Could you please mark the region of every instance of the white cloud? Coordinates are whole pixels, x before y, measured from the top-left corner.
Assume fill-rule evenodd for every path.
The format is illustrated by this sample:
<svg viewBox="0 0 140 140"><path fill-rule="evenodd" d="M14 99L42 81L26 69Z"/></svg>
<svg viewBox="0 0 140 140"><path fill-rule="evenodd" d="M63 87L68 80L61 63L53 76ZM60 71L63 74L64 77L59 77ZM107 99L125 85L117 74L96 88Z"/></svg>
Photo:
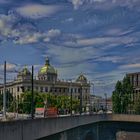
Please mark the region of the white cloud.
<svg viewBox="0 0 140 140"><path fill-rule="evenodd" d="M63 20L62 19L62 23L69 22L73 22L74 20L74 18L70 17L71 18L67 18Z"/></svg>
<svg viewBox="0 0 140 140"><path fill-rule="evenodd" d="M135 9L139 10L139 5L138 7L139 1L140 0L124 0L126 1L122 0L69 0L73 5L75 9L77 9L81 6L83 6L88 5L98 9L104 9L102 10L109 9L110 9L116 6L116 7L118 6L132 8L137 8Z"/></svg>
<svg viewBox="0 0 140 140"><path fill-rule="evenodd" d="M57 56L57 61L61 62L63 64L74 64L74 62L76 66L77 64L78 63L82 63L86 60L97 56L99 55L99 53L97 49L91 47L79 48L78 49L74 48L68 48L63 46L53 45L49 45L49 50L48 48L47 53L51 55L52 57L52 55Z"/></svg>
<svg viewBox="0 0 140 140"><path fill-rule="evenodd" d="M84 73L86 76L88 71L89 72L91 69L91 68L90 64L89 64L85 62L83 62L83 63L75 65L76 66L70 67L60 67L62 66L55 68L59 71L58 72L60 79L64 79L62 78L67 79L71 79L75 80L81 73ZM93 64L93 68L94 70L94 66Z"/></svg>
<svg viewBox="0 0 140 140"><path fill-rule="evenodd" d="M74 6L75 10L76 9L81 5L83 5L84 1L85 0L70 0Z"/></svg>
<svg viewBox="0 0 140 140"><path fill-rule="evenodd" d="M133 27L128 29L127 30L119 28L112 28L106 29L108 30L104 33L107 35L113 36L111 35L115 36L119 36L122 35L120 36L125 35L134 31Z"/></svg>
<svg viewBox="0 0 140 140"><path fill-rule="evenodd" d="M50 40L51 39L47 37L42 40L45 42L49 42Z"/></svg>
<svg viewBox="0 0 140 140"><path fill-rule="evenodd" d="M136 63L134 64L130 64L122 65L118 68L123 69L131 69L140 68L140 63Z"/></svg>
<svg viewBox="0 0 140 140"><path fill-rule="evenodd" d="M76 46L74 47L83 46L89 46L102 45L102 49L103 49L105 45L105 48L107 44L111 47L113 47L117 45L124 44L128 44L132 42L135 42L139 39L135 37L124 36L122 37L103 37L87 38L82 38L81 40L81 38L74 41L65 41L63 44L67 46Z"/></svg>
<svg viewBox="0 0 140 140"><path fill-rule="evenodd" d="M48 17L54 14L60 10L62 8L59 6L53 5L49 5L33 4L29 4L31 5L26 5L18 8L17 7L16 12L20 14L21 16L33 19L37 19L45 17Z"/></svg>
<svg viewBox="0 0 140 140"><path fill-rule="evenodd" d="M50 42L51 40L52 39L60 36L61 35L61 31L57 29L52 29L47 32L30 31L25 30L24 32L20 32L19 35L20 33L20 37L18 39L14 40L14 43L21 44L28 44L33 43L46 42Z"/></svg>
<svg viewBox="0 0 140 140"><path fill-rule="evenodd" d="M29 23L23 23L19 21L21 20L14 15L15 14L3 15L1 13L0 18L0 35L3 41L10 40L17 44L24 44L37 43L41 41L45 42L49 42L52 38L56 38L56 37L61 35L61 31L58 29L51 29L47 31L42 32L38 31L38 30L33 24Z"/></svg>
<svg viewBox="0 0 140 140"><path fill-rule="evenodd" d="M15 64L7 63L6 64L6 69L7 71L12 70L13 70L17 67L16 66ZM4 71L4 64L1 64L0 66L0 70Z"/></svg>
<svg viewBox="0 0 140 140"><path fill-rule="evenodd" d="M48 31L47 36L53 38L51 37L56 37L60 35L61 33L61 31L57 29L52 29Z"/></svg>
<svg viewBox="0 0 140 140"><path fill-rule="evenodd" d="M12 15L2 15L1 13L0 18L0 34L4 36L10 36L10 35L12 31L12 27L16 20L16 17Z"/></svg>
<svg viewBox="0 0 140 140"><path fill-rule="evenodd" d="M121 62L123 59L122 57L118 56L102 56L96 59L96 60L100 61L105 62L109 61L115 63Z"/></svg>
<svg viewBox="0 0 140 140"><path fill-rule="evenodd" d="M24 44L37 43L42 36L40 36L42 35L38 33L34 33L30 35L28 35L28 34L24 36L19 38L20 39L13 41L16 43L20 44Z"/></svg>

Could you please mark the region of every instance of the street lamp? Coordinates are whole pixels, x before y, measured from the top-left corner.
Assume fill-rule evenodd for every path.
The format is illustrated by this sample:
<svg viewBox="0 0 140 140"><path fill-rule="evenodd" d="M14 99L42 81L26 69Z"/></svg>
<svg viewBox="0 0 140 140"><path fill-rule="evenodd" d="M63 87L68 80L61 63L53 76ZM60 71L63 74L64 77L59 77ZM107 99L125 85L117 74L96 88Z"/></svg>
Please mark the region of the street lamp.
<svg viewBox="0 0 140 140"><path fill-rule="evenodd" d="M4 63L4 85L3 98L3 119L6 119L6 60Z"/></svg>
<svg viewBox="0 0 140 140"><path fill-rule="evenodd" d="M90 82L90 91L94 96L94 83L92 82ZM90 106L90 113L94 107L95 109L95 105L94 104L96 103L92 104L91 101L91 96L90 99L90 104L89 102Z"/></svg>
<svg viewBox="0 0 140 140"><path fill-rule="evenodd" d="M33 80L34 74L34 66L32 66L32 71L31 84L31 118L34 119L34 78Z"/></svg>
<svg viewBox="0 0 140 140"><path fill-rule="evenodd" d="M72 87L72 82L70 82L70 113L72 117L72 88L71 85Z"/></svg>
<svg viewBox="0 0 140 140"><path fill-rule="evenodd" d="M107 113L107 93L103 94L105 95L105 110Z"/></svg>
<svg viewBox="0 0 140 140"><path fill-rule="evenodd" d="M80 88L81 86L80 90L81 88L80 93L80 116L82 113L82 82Z"/></svg>

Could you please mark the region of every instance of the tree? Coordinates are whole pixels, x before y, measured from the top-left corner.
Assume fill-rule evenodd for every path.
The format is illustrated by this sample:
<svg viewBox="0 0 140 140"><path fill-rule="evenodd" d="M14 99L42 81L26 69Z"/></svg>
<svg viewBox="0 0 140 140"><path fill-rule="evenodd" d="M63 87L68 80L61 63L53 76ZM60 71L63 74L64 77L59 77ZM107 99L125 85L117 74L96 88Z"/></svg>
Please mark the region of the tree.
<svg viewBox="0 0 140 140"><path fill-rule="evenodd" d="M20 98L19 102L18 107L19 112L24 113L30 114L31 112L31 104L32 100L31 102L32 96L32 95L30 91L23 93ZM34 107L44 107L44 101L43 96L40 96L42 95L37 92L34 92Z"/></svg>
<svg viewBox="0 0 140 140"><path fill-rule="evenodd" d="M8 90L6 93L6 107L8 111L13 111L13 102L14 96L13 98L12 92L11 94Z"/></svg>
<svg viewBox="0 0 140 140"><path fill-rule="evenodd" d="M115 91L114 89L112 96L113 108L114 113L124 113L128 112L130 104L131 104L131 95L133 91L133 88L131 84L130 80L128 76L124 77L124 78L122 82L120 81L117 82L115 87Z"/></svg>
<svg viewBox="0 0 140 140"><path fill-rule="evenodd" d="M3 94L0 94L0 110L2 110L3 106Z"/></svg>
<svg viewBox="0 0 140 140"><path fill-rule="evenodd" d="M13 102L14 96L13 98L12 92L11 94L8 90L6 93L6 105L7 111L13 111ZM3 94L0 94L0 110L4 109L3 108Z"/></svg>
<svg viewBox="0 0 140 140"><path fill-rule="evenodd" d="M121 107L122 109L121 105L121 101L122 89L122 84L119 80L116 84L115 89L115 91L113 91L112 99L113 105L113 111L116 113L121 113Z"/></svg>
<svg viewBox="0 0 140 140"><path fill-rule="evenodd" d="M140 96L135 103L134 105L134 109L136 114L140 114Z"/></svg>
<svg viewBox="0 0 140 140"><path fill-rule="evenodd" d="M125 113L129 111L130 111L130 107L132 102L131 97L132 92L133 94L133 87L130 81L130 79L127 75L125 78L124 76L122 87L123 91L122 102L122 112Z"/></svg>
<svg viewBox="0 0 140 140"><path fill-rule="evenodd" d="M69 96L61 95L55 95L48 93L42 93L34 92L34 102L35 108L40 107L44 107L45 105L46 109L48 107L55 107L59 110L63 110L64 113L64 110L70 111L71 107L71 100ZM22 113L27 113L27 114L31 113L31 92L29 91L24 93L20 96L18 107L18 111ZM79 106L79 100L73 98L72 101L72 109L76 111Z"/></svg>

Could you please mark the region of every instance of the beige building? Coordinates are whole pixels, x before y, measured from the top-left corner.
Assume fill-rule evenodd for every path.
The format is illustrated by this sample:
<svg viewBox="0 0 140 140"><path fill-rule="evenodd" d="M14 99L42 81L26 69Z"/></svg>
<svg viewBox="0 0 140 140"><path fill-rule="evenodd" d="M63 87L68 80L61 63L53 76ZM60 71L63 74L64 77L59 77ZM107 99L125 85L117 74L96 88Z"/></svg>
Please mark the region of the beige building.
<svg viewBox="0 0 140 140"><path fill-rule="evenodd" d="M39 71L37 77L39 78L34 79L34 91L36 91L44 93L51 93L57 95L65 95L70 96L72 92L72 97L78 99L80 99L80 95L82 94L82 102L83 106L86 106L90 104L90 84L85 76L82 73L74 82L70 82L58 80L57 73L57 72L54 68L50 63L48 58L47 57L45 64ZM31 90L31 79L32 75L30 71L25 67L18 73L17 78L13 81L6 84L6 90L13 94L14 96L18 98L18 96L19 96L26 91L27 91ZM0 85L0 92L2 95L3 91L3 85Z"/></svg>

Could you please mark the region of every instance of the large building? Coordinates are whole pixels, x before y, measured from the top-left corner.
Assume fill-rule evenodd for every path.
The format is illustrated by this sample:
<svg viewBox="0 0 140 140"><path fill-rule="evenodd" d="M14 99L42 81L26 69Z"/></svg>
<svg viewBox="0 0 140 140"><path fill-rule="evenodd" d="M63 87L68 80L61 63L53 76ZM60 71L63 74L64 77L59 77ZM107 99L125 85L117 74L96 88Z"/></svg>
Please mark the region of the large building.
<svg viewBox="0 0 140 140"><path fill-rule="evenodd" d="M140 72L135 72L137 73L130 73L126 75L130 78L130 81L133 87L133 94L131 95L131 99L134 101L138 100L140 97Z"/></svg>
<svg viewBox="0 0 140 140"><path fill-rule="evenodd" d="M112 102L111 98L104 98L100 96L92 95L90 95L90 103L92 110L96 112L96 111L108 109L106 110L112 110Z"/></svg>
<svg viewBox="0 0 140 140"><path fill-rule="evenodd" d="M82 105L85 106L86 106L90 104L90 84L87 79L83 74L79 75L77 79L73 82L64 81L58 80L58 77L57 72L54 67L50 64L49 60L47 57L45 64L39 71L37 77L39 78L34 79L34 91L36 91L44 93L51 93L55 95L65 95L70 96L72 92L72 97L78 99L80 99L81 94L82 96ZM18 73L17 78L13 81L6 84L6 90L13 94L14 96L18 98L20 95L26 91L30 91L32 86L31 81L32 81L31 79L32 75L30 71L25 67ZM4 92L3 85L0 85L0 93L2 94Z"/></svg>

